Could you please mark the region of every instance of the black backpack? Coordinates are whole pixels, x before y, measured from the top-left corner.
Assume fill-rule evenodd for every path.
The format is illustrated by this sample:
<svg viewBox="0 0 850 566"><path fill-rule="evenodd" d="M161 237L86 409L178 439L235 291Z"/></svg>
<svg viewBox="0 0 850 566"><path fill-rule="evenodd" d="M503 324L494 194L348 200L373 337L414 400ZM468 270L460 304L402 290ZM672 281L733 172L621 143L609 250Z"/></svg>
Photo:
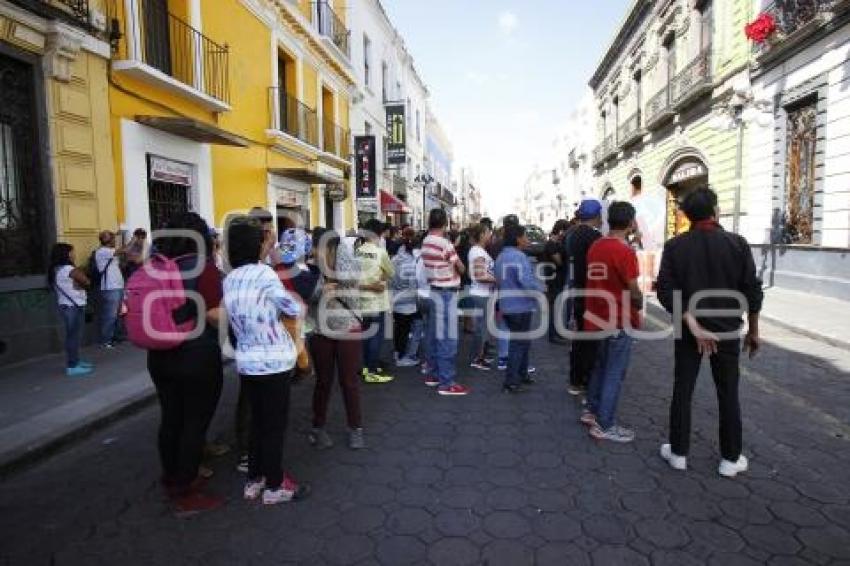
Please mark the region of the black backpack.
<svg viewBox="0 0 850 566"><path fill-rule="evenodd" d="M114 256L109 259L102 271L98 269L96 258L96 249L90 253L87 269L88 277L91 283L91 288L96 289L102 286L103 279L106 273L114 259Z"/></svg>

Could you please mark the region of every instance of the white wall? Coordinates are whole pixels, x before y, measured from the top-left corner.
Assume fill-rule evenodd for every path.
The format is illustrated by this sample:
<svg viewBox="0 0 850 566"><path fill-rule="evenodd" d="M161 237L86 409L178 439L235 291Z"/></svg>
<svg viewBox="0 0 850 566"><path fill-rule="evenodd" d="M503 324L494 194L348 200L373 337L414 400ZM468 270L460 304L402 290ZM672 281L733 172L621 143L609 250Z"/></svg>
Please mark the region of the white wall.
<svg viewBox="0 0 850 566"><path fill-rule="evenodd" d="M818 118L826 121L826 140L818 140L817 152L824 152L825 164L823 183L822 210L814 212L816 217L821 216L821 246L850 248L850 26L846 26L817 43L799 51L780 65L754 80L753 88L756 99L774 100L775 96L823 75L827 76L827 114ZM769 237L773 204L772 199L774 179L774 127L760 128L754 124L748 127L748 147L745 196L743 206L746 213L742 225L745 236L753 243L766 243Z"/></svg>
<svg viewBox="0 0 850 566"><path fill-rule="evenodd" d="M211 154L209 145L195 142L154 129L126 119L121 119L122 162L124 187L125 228L129 230L141 228L151 231L149 210L147 156L151 154L178 161L192 164L194 168L194 176L190 194L190 200L193 210L199 214L212 226L220 225L214 214L211 166Z"/></svg>

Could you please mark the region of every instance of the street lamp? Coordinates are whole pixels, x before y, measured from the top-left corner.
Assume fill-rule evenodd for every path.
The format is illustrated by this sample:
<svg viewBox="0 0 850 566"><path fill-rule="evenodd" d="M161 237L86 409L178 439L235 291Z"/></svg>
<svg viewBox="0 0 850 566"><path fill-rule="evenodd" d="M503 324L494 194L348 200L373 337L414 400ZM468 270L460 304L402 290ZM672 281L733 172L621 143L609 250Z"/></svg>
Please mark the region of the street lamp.
<svg viewBox="0 0 850 566"><path fill-rule="evenodd" d="M422 194L422 206L421 229L425 231L427 214L426 207L426 198L429 186L433 183L434 178L427 174L423 174L418 176L414 179L414 183L421 188Z"/></svg>
<svg viewBox="0 0 850 566"><path fill-rule="evenodd" d="M733 93L728 101L715 108L714 114L709 121L709 126L718 131L728 132L733 130L737 130L736 170L735 168L736 182L734 200L733 225L733 232L738 233L740 228L741 205L744 133L747 125L754 122L760 127L767 127L773 123L772 107L770 102L766 100L756 100L752 92L751 86L747 80L736 81L733 87Z"/></svg>

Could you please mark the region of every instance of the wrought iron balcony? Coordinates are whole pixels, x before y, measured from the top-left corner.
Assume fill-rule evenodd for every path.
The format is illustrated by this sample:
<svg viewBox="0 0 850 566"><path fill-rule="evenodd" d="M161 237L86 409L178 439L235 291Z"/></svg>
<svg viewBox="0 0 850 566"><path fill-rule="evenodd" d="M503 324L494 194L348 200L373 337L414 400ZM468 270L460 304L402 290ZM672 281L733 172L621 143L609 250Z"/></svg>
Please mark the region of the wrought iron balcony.
<svg viewBox="0 0 850 566"><path fill-rule="evenodd" d="M674 116L675 112L671 103L670 92L670 88L665 86L650 98L646 106L645 119L645 127L649 130L653 130Z"/></svg>
<svg viewBox="0 0 850 566"><path fill-rule="evenodd" d="M702 52L674 77L670 84L670 101L677 109L681 109L696 98L711 91L712 87L710 47Z"/></svg>
<svg viewBox="0 0 850 566"><path fill-rule="evenodd" d="M332 154L342 159L348 160L350 156L350 134L349 130L338 125L332 120L325 118L323 121L323 133L324 151Z"/></svg>
<svg viewBox="0 0 850 566"><path fill-rule="evenodd" d="M618 136L618 140L621 147L626 147L636 142L642 138L645 132L642 126L641 118L642 120L641 110L638 110L623 122L624 123L619 127Z"/></svg>
<svg viewBox="0 0 850 566"><path fill-rule="evenodd" d="M141 80L158 83L165 88L180 91L199 100L202 104L214 111L223 111L229 109L229 48L212 40L180 18L162 8L162 3L150 0L129 0L125 23L126 29L128 61L118 61L114 68L137 76Z"/></svg>
<svg viewBox="0 0 850 566"><path fill-rule="evenodd" d="M313 4L316 17L315 23L318 31L322 36L326 37L348 58L350 58L350 32L343 22L335 12L327 1L322 0Z"/></svg>
<svg viewBox="0 0 850 566"><path fill-rule="evenodd" d="M604 138L602 142L593 150L593 161L594 165L599 166L609 157L617 151L615 135L611 134Z"/></svg>
<svg viewBox="0 0 850 566"><path fill-rule="evenodd" d="M282 87L270 87L270 114L272 118L272 129L285 133L303 142L315 147L319 146L318 118L316 111L294 97L289 95Z"/></svg>
<svg viewBox="0 0 850 566"><path fill-rule="evenodd" d="M847 10L848 2L841 0L777 0L762 11L771 15L776 23L776 32L762 44L755 44L753 48L758 58L762 61L774 59L804 38L810 35L831 18L840 10Z"/></svg>
<svg viewBox="0 0 850 566"><path fill-rule="evenodd" d="M39 15L49 19L60 19L72 24L88 29L91 29L89 18L90 9L89 4L89 0L12 0L12 3L17 4Z"/></svg>

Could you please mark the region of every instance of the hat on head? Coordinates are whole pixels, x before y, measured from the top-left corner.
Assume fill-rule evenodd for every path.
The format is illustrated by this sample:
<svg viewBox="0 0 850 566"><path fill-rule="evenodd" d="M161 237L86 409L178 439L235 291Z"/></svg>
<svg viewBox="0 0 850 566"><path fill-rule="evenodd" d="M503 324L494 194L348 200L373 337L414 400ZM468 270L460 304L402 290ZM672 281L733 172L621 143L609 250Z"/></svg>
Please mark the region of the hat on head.
<svg viewBox="0 0 850 566"><path fill-rule="evenodd" d="M600 216L602 211L602 205L598 200L592 199L586 199L581 202L577 211L577 216L582 220L588 220Z"/></svg>
<svg viewBox="0 0 850 566"><path fill-rule="evenodd" d="M290 228L283 232L280 239L280 248L281 258L284 264L293 264L305 257L310 251L312 247L312 243L303 229L299 228Z"/></svg>

